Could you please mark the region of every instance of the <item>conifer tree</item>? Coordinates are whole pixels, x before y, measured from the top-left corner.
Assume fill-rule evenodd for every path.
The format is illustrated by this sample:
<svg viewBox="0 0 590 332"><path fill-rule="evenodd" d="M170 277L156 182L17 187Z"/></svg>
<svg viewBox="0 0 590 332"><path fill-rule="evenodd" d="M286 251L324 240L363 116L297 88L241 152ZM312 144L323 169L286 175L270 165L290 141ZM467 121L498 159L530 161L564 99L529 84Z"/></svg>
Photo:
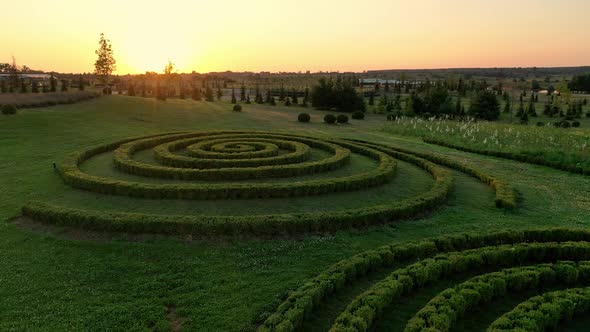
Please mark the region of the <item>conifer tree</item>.
<svg viewBox="0 0 590 332"><path fill-rule="evenodd" d="M285 97L285 91L284 86L285 85L281 84L279 92L279 101L284 101Z"/></svg>
<svg viewBox="0 0 590 332"><path fill-rule="evenodd" d="M240 88L240 101L244 102L246 99L246 88L244 84L242 84Z"/></svg>
<svg viewBox="0 0 590 332"><path fill-rule="evenodd" d="M85 89L85 85L83 80L83 76L81 75L79 75L78 82L78 90L80 91L84 91Z"/></svg>
<svg viewBox="0 0 590 332"><path fill-rule="evenodd" d="M231 102L232 104L236 104L237 102L234 89L232 87Z"/></svg>
<svg viewBox="0 0 590 332"><path fill-rule="evenodd" d="M223 96L223 92L222 91L221 86L218 85L217 94L217 99L220 100L221 100L222 96Z"/></svg>
<svg viewBox="0 0 590 332"><path fill-rule="evenodd" d="M298 93L296 89L293 89L292 92L292 103L296 105L299 103L298 100Z"/></svg>

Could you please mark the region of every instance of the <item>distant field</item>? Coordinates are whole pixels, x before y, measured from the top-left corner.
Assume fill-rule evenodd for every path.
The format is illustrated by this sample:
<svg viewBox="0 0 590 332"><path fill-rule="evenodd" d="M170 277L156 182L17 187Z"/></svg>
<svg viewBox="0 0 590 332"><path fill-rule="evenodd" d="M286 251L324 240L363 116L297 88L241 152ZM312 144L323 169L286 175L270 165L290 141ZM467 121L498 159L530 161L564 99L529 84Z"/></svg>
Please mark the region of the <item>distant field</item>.
<svg viewBox="0 0 590 332"><path fill-rule="evenodd" d="M460 151L422 142L422 132L408 125L403 131L388 130L396 125L369 111L365 120L350 120L350 124L328 125L321 122L326 112L300 107L244 105L242 112L234 112L228 101L210 103L176 99L161 101L137 97L107 96L81 103L36 109L21 109L15 116L0 116L0 221L0 283L0 330L19 330L248 331L297 327L306 331L344 330L351 316L376 330L401 330L443 289L461 287L465 281L516 266L552 265L502 273L534 274L540 271L584 271L584 265L558 266L556 259L538 255L515 257L514 252L524 253L534 234L504 235L479 241L473 237L438 240L436 253L430 243L425 251L402 252L405 242L468 232L476 234L554 226L574 228L582 233L542 233L541 249L561 253L562 244L552 247L551 241L572 240L576 250L564 249L558 260L589 261L583 240L590 238L583 230L590 226L590 177L536 165ZM114 159L130 157L129 163L143 169L162 166L151 143L132 153L121 149L124 143L102 150L78 165L80 172L118 183L135 182L146 191L152 185L180 184L196 187L206 183L223 187L229 184L295 184L305 181L322 183L381 169L381 160L394 159L397 168L388 182L371 181L371 186L311 195L293 191L293 197L222 197L215 199L141 198L142 191L105 192L113 187L76 189L80 184L66 183L53 168L54 161L61 170L72 153L134 137L175 132L210 133L217 131L248 131L248 135L215 148L225 154L232 149L260 151L248 146L255 139L296 141L301 136L353 149L356 144L375 152L352 151L349 161L332 170L280 177L231 180L166 178L134 174L116 167ZM174 227L174 236L158 236L157 228L111 217L119 212L146 215L222 216L245 217L325 213L313 226L291 232L285 223L273 234L250 234L251 228L231 228L228 236ZM431 278L402 294L385 299L374 318L361 305L370 291L389 295L381 287L389 274L414 262L435 264L426 258L439 254L438 262L462 262L464 249L489 258L502 251L504 259L500 265L485 262L466 270L457 266L455 272ZM476 306L452 327L459 331L483 331L496 319L533 295L570 286L583 287L587 281L581 277L568 283L532 284ZM415 213L355 223L326 230L321 223L343 210L398 205L430 192L444 196ZM57 222L78 227L50 227L21 216L21 208L31 200L70 209L100 213L96 219L62 218ZM294 164L324 160L334 154L305 141L311 148L306 160ZM96 229L98 219L130 233L96 233L85 229ZM584 331L588 319L581 316L567 331ZM585 119L581 129L564 131L565 135L586 136L588 124ZM190 154L187 145L170 158L181 161ZM299 112L310 112L311 123L296 122ZM275 158L293 153L288 146L276 150ZM495 239L514 244L519 250L505 249ZM401 260L389 261L389 252L395 252ZM513 198L515 207L502 205ZM487 253L481 244L495 247ZM142 234L155 229L156 236ZM324 283L307 283L314 278ZM266 137L254 136L264 130ZM453 248L462 251L454 257ZM574 151L573 145L562 150Z"/></svg>

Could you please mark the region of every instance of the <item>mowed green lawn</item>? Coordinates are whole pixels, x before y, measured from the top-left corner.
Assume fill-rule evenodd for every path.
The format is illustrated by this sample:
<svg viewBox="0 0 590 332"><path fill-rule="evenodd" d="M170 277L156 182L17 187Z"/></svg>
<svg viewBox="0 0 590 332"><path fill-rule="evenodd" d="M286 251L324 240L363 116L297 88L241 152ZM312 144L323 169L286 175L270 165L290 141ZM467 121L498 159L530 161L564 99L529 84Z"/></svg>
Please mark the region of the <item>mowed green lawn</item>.
<svg viewBox="0 0 590 332"><path fill-rule="evenodd" d="M245 105L242 113L232 112L230 103L212 103L173 99L165 102L132 97L112 96L77 104L21 111L15 116L0 116L0 303L0 330L158 330L241 331L254 329L259 314L273 309L280 297L339 260L379 245L462 231L489 231L550 225L576 227L590 227L590 178L544 167L464 153L422 143L417 139L391 136L377 130L386 123L383 115L368 115L368 119L345 125L326 125L321 122L324 112L292 107ZM285 131L291 133L365 139L421 151L435 151L480 168L513 184L521 198L520 207L510 213L493 207L494 190L474 179L456 171L455 190L446 205L416 220L401 221L368 229L276 239L196 239L189 243L177 238L147 237L132 241L125 235L101 236L92 240L86 233L59 229L32 229L11 223L22 205L30 200L53 201L80 207L124 209L134 202L124 197L102 197L75 190L63 184L52 168L52 162L61 162L67 154L95 145L129 137L169 131L215 129L252 129ZM409 194L424 190L429 180L422 172L401 163L396 182L402 193ZM313 326L319 330L327 326L362 288L351 289L348 299L334 299L334 304L319 317L313 317ZM210 213L238 209L248 204L216 202L205 207ZM331 199L329 208L345 208L358 203L360 196ZM320 209L324 206L311 199L297 201L300 209ZM302 124L295 120L302 110L312 113L312 123ZM150 212L175 211L165 202L159 202ZM378 201L389 195L394 199L397 193L384 191L371 198ZM269 209L268 204L250 208L263 212ZM409 304L405 316L410 316L414 307L421 306ZM289 202L281 202L282 208L289 211Z"/></svg>

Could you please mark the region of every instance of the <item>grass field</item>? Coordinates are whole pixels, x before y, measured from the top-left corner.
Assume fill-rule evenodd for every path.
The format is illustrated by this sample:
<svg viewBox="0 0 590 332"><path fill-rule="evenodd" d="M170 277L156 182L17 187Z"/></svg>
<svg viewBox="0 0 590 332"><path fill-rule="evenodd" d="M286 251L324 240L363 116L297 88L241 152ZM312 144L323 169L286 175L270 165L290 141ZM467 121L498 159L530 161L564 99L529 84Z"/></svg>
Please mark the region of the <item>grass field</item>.
<svg viewBox="0 0 590 332"><path fill-rule="evenodd" d="M485 232L547 226L586 228L590 227L590 177L508 160L472 154L424 143L417 137L393 135L380 130L386 123L383 115L368 114L365 120L352 120L348 125L327 125L321 122L324 112L296 107L245 105L242 113L232 112L230 103L170 99L166 102L123 96L109 96L76 104L21 110L14 116L0 116L0 286L0 330L114 330L252 331L272 312L290 290L295 289L333 264L358 253L384 245L461 232ZM261 130L329 138L358 139L446 157L505 181L515 188L519 199L517 209L507 211L494 206L494 189L465 173L446 168L455 178L453 189L443 205L413 218L360 229L277 237L253 237L193 238L93 233L70 228L48 227L21 218L14 222L24 204L36 200L78 208L101 210L123 210L159 214L251 215L273 213L328 211L394 201L425 191L435 182L424 170L408 162L399 161L396 177L388 185L356 191L289 199L219 200L192 201L182 200L149 200L77 190L63 183L52 167L53 162L60 163L72 152L130 137L168 132L170 131L229 130ZM390 268L371 274L325 300L304 324L304 331L326 331L352 300L389 272ZM391 306L376 326L380 329L397 330L437 293L471 277L466 274L426 288L417 294L402 298ZM108 154L82 165L86 172L106 176L133 177L116 174ZM328 175L343 176L376 166L375 160L355 155L347 166ZM487 324L528 297L529 293L489 304L497 310L486 319ZM456 329L463 331L485 331L486 326L470 315ZM312 123L297 123L297 114L304 111L311 113ZM586 325L578 323L569 327L570 331L583 331ZM151 155L136 156L152 163ZM320 173L313 178L328 176ZM289 178L277 181L293 182Z"/></svg>

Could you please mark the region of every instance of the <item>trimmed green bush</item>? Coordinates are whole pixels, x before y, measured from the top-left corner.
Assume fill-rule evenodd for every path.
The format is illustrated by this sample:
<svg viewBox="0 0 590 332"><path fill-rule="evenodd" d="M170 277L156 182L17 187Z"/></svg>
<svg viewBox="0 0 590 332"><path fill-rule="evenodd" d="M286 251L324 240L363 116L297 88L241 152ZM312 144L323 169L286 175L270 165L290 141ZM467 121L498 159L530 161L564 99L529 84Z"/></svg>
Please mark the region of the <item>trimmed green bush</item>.
<svg viewBox="0 0 590 332"><path fill-rule="evenodd" d="M352 113L351 118L357 120L361 120L365 118L365 116L364 112L358 111L356 111Z"/></svg>
<svg viewBox="0 0 590 332"><path fill-rule="evenodd" d="M435 328L440 331L450 331L456 321L470 311L485 303L489 302L496 298L503 297L509 293L513 293L532 288L545 287L552 284L571 285L581 281L590 282L590 262L584 261L579 263L571 262L560 262L556 264L545 264L507 269L478 276L471 279L452 288L447 289L440 293L431 300L408 322L404 332L417 332Z"/></svg>
<svg viewBox="0 0 590 332"><path fill-rule="evenodd" d="M9 115L15 115L17 112L17 107L13 105L2 105L1 108L2 114Z"/></svg>
<svg viewBox="0 0 590 332"><path fill-rule="evenodd" d="M298 120L299 122L303 122L305 123L310 122L311 117L310 116L308 113L300 113L298 116Z"/></svg>
<svg viewBox="0 0 590 332"><path fill-rule="evenodd" d="M573 121L571 126L575 128L576 128L580 127L580 122L578 121Z"/></svg>
<svg viewBox="0 0 590 332"><path fill-rule="evenodd" d="M339 114L337 117L337 122L341 124L343 124L348 123L349 119L348 116L343 114Z"/></svg>
<svg viewBox="0 0 590 332"><path fill-rule="evenodd" d="M386 280L377 284L351 303L332 328L332 331L363 331L369 328L372 322L378 315L377 308L385 308L392 299L411 286L411 278L401 277L403 271L415 271L427 262L434 268L439 259L427 259L438 254L447 253L446 259L441 259L442 265L457 259L456 267L469 268L479 261L472 258L485 257L488 265L509 266L510 264L505 258L510 257L520 262L524 261L529 257L537 257L533 260L540 261L547 257L554 259L573 259L568 253L573 253L582 258L590 254L589 243L582 242L578 247L576 243L559 244L550 242L583 241L590 241L590 231L585 229L547 228L546 229L512 230L490 233L469 233L448 235L422 240L418 242L395 243L360 253L333 265L292 292L260 326L259 331L278 331L280 326L291 326L296 329L300 328L304 318L325 299L355 280L361 278L368 273L380 268L389 267L422 259L412 267L396 270L394 280L399 280L401 286L392 287ZM372 312L369 316L358 316L353 313L360 313ZM477 256L472 255L477 248L481 248ZM436 277L433 268L430 278ZM445 269L438 272L452 273ZM499 251L497 245L505 245ZM541 243L525 244L527 242L543 242ZM421 277L422 284L428 280ZM515 247L519 243L524 243Z"/></svg>
<svg viewBox="0 0 590 332"><path fill-rule="evenodd" d="M334 124L336 121L336 116L335 116L332 114L326 114L324 117L324 122L330 124Z"/></svg>
<svg viewBox="0 0 590 332"><path fill-rule="evenodd" d="M241 112L242 110L242 106L238 104L235 104L233 107L233 111L236 112Z"/></svg>
<svg viewBox="0 0 590 332"><path fill-rule="evenodd" d="M558 330L560 321L569 321L575 315L587 314L590 310L590 287L584 288L574 288L546 293L539 296L535 296L520 304L513 310L503 315L492 323L487 331L491 332L532 331Z"/></svg>

